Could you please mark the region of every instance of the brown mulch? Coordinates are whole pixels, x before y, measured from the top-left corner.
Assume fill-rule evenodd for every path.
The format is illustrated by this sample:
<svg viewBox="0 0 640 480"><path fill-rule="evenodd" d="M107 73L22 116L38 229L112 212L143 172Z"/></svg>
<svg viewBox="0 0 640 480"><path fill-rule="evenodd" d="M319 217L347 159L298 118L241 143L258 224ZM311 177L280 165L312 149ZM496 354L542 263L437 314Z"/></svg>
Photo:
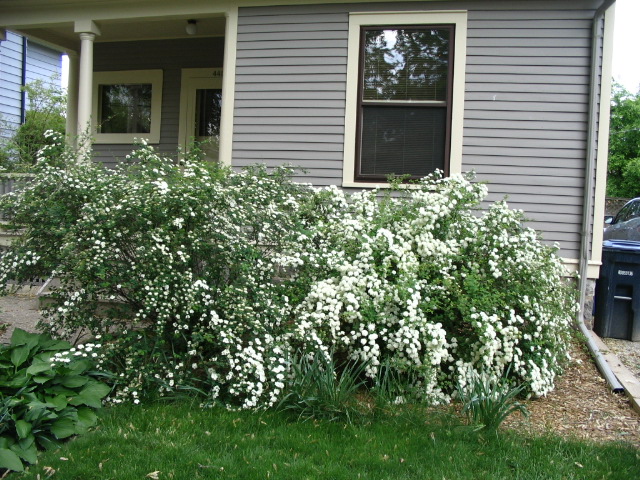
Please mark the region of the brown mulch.
<svg viewBox="0 0 640 480"><path fill-rule="evenodd" d="M506 427L521 429L531 433L550 433L569 438L589 439L596 441L623 441L640 449L640 415L633 410L625 394L613 394L598 371L588 353L581 346L577 346L572 353L573 360L566 372L558 379L555 390L546 396L525 402L531 414L527 420L518 415L505 421Z"/></svg>

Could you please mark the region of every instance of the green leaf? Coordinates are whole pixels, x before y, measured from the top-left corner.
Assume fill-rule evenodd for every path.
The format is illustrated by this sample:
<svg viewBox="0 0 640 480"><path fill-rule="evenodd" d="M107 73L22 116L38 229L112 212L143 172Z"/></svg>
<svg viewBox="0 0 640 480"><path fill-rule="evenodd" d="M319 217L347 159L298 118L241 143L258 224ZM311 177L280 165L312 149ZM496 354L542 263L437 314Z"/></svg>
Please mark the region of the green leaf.
<svg viewBox="0 0 640 480"><path fill-rule="evenodd" d="M15 426L17 434L20 439L24 439L25 438L31 434L32 427L31 423L30 423L22 419L15 422Z"/></svg>
<svg viewBox="0 0 640 480"><path fill-rule="evenodd" d="M50 404L53 405L55 410L59 411L67 407L67 400L65 396L63 395L58 395L54 397L45 397L46 401Z"/></svg>
<svg viewBox="0 0 640 480"><path fill-rule="evenodd" d="M40 335L28 332L19 328L15 328L12 334L11 341L11 346L18 346L23 345L27 346L29 350L39 344Z"/></svg>
<svg viewBox="0 0 640 480"><path fill-rule="evenodd" d="M44 362L37 362L37 363L34 361L31 366L27 369L27 374L33 375L47 371L49 371L52 369L50 361Z"/></svg>
<svg viewBox="0 0 640 480"><path fill-rule="evenodd" d="M35 438L33 434L32 434L16 443L18 443L19 447L23 449L27 449L29 448L33 445L35 445Z"/></svg>
<svg viewBox="0 0 640 480"><path fill-rule="evenodd" d="M24 346L19 346L12 349L11 354L11 361L14 366L18 367L22 365L29 357L31 349L28 345L22 345Z"/></svg>
<svg viewBox="0 0 640 480"><path fill-rule="evenodd" d="M75 390L70 389L65 387L61 385L55 385L51 386L48 386L46 390L48 394L53 395L63 395L67 397L72 397L78 394L79 393Z"/></svg>
<svg viewBox="0 0 640 480"><path fill-rule="evenodd" d="M67 438L77 433L76 424L72 419L68 418L60 418L51 424L50 430L57 439L62 439Z"/></svg>
<svg viewBox="0 0 640 480"><path fill-rule="evenodd" d="M62 351L71 349L72 347L70 343L66 341L62 340L58 340L52 339L42 334L41 339L40 346L42 350L51 352L56 351Z"/></svg>
<svg viewBox="0 0 640 480"><path fill-rule="evenodd" d="M5 468L9 470L20 471L24 471L24 468L22 462L18 456L12 451L8 449L0 449L0 468Z"/></svg>
<svg viewBox="0 0 640 480"><path fill-rule="evenodd" d="M70 399L69 403L74 406L85 405L95 408L101 408L101 399L107 395L112 390L108 385L97 382L92 382L86 386L78 395Z"/></svg>
<svg viewBox="0 0 640 480"><path fill-rule="evenodd" d="M47 420L53 420L57 418L57 415L53 412L48 410L42 406L37 406L34 408L30 403L29 409L24 415L24 419L35 425L38 421Z"/></svg>
<svg viewBox="0 0 640 480"><path fill-rule="evenodd" d="M61 378L59 383L68 388L78 388L82 386L86 385L89 380L88 376L74 375L70 375Z"/></svg>
<svg viewBox="0 0 640 480"><path fill-rule="evenodd" d="M8 380L4 381L0 381L0 386L3 387L14 388L18 389L25 386L29 383L29 377L27 377L25 370L21 370L14 376Z"/></svg>
<svg viewBox="0 0 640 480"><path fill-rule="evenodd" d="M67 367L72 374L78 375L83 373L91 367L91 361L84 359L76 360L67 365Z"/></svg>
<svg viewBox="0 0 640 480"><path fill-rule="evenodd" d="M37 463L37 450L33 438L30 443L23 447L21 444L15 444L10 447L10 449L25 461L29 463L33 464Z"/></svg>
<svg viewBox="0 0 640 480"><path fill-rule="evenodd" d="M32 378L32 379L35 383L42 384L46 383L46 382L52 378L51 376L39 375Z"/></svg>
<svg viewBox="0 0 640 480"><path fill-rule="evenodd" d="M88 428L96 425L98 418L96 414L91 408L87 407L79 407L77 411L78 418L78 422L84 427Z"/></svg>
<svg viewBox="0 0 640 480"><path fill-rule="evenodd" d="M60 442L56 440L52 437L44 435L39 435L36 439L38 443L44 450L48 450L57 448L61 446L61 442Z"/></svg>

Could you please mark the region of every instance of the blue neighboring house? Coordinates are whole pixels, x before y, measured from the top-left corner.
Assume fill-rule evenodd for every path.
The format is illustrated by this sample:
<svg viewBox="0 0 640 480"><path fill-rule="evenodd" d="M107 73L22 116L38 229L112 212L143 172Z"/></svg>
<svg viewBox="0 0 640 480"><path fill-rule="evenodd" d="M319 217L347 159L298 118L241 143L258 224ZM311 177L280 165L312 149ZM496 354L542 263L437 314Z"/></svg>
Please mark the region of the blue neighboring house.
<svg viewBox="0 0 640 480"><path fill-rule="evenodd" d="M24 116L29 103L21 87L37 79L49 80L53 75L61 75L62 69L62 56L61 52L10 31L0 29L0 118L3 122L5 128L0 128L0 136L9 136L24 120Z"/></svg>

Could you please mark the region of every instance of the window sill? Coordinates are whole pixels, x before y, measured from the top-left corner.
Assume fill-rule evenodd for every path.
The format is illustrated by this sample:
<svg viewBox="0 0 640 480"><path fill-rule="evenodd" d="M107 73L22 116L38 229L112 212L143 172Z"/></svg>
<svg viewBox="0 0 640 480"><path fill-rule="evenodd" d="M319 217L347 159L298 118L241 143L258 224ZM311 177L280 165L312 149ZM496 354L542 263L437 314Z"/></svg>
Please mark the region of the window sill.
<svg viewBox="0 0 640 480"><path fill-rule="evenodd" d="M133 145L138 140L144 139L149 144L160 144L160 136L157 134L147 134L143 133L133 134L125 134L115 133L113 134L97 133L93 136L95 144L126 144Z"/></svg>
<svg viewBox="0 0 640 480"><path fill-rule="evenodd" d="M342 181L342 188L352 188L371 189L378 188L383 189L387 189L391 188L391 184L384 182L375 183L371 182L364 182ZM419 185L413 184L401 184L402 188L415 189L419 187Z"/></svg>

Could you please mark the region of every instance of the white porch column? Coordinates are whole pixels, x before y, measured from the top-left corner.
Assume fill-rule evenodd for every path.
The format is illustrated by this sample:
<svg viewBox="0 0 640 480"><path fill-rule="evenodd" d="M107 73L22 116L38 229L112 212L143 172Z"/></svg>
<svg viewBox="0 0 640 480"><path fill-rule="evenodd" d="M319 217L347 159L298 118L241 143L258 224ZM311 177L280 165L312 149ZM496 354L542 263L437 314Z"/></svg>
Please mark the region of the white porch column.
<svg viewBox="0 0 640 480"><path fill-rule="evenodd" d="M78 97L77 102L77 132L79 136L78 148L87 154L90 149L91 143L92 127L91 120L93 97L93 45L96 35L100 35L100 31L93 21L77 21L74 26L75 32L80 34L81 43L79 67Z"/></svg>
<svg viewBox="0 0 640 480"><path fill-rule="evenodd" d="M79 74L78 97L77 103L78 107L77 112L77 130L79 137L78 147L86 151L90 146L90 139L92 132L91 118L93 87L93 42L96 36L92 33L80 33L81 49L79 67Z"/></svg>
<svg viewBox="0 0 640 480"><path fill-rule="evenodd" d="M78 55L74 52L66 52L69 60L69 66L67 92L67 106L66 129L68 140L72 146L76 146L78 131L78 108L79 60Z"/></svg>

